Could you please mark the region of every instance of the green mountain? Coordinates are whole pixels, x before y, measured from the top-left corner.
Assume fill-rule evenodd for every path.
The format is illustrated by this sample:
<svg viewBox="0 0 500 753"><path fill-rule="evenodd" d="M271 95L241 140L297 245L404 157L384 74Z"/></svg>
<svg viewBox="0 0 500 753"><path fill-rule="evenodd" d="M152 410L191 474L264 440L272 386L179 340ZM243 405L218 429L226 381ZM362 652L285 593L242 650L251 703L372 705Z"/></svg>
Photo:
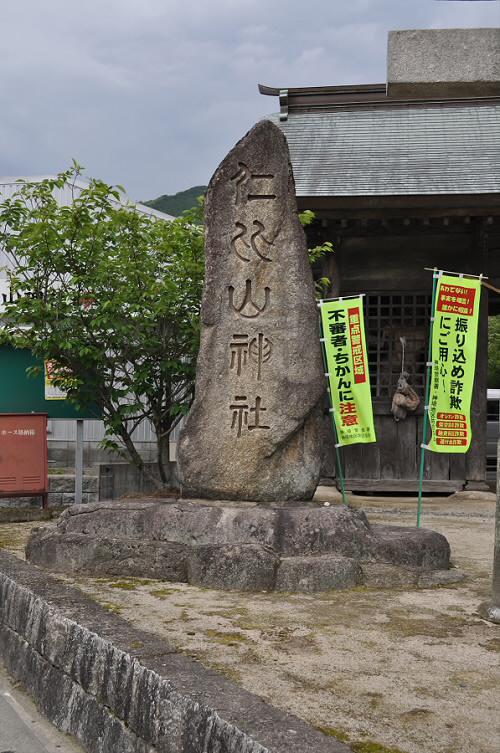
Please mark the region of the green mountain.
<svg viewBox="0 0 500 753"><path fill-rule="evenodd" d="M173 195L163 195L155 199L142 202L155 209L177 217L181 215L185 210L193 208L197 205L197 198L205 194L207 186L202 185L200 186L195 186L183 191L181 191Z"/></svg>

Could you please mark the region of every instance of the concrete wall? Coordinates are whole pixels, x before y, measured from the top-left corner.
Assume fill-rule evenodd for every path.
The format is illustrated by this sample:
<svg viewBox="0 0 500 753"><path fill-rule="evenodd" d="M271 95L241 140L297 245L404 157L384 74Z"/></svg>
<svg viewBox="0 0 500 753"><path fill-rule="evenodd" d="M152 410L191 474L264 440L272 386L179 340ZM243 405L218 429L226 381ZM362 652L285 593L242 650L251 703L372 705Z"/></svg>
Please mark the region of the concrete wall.
<svg viewBox="0 0 500 753"><path fill-rule="evenodd" d="M82 503L92 503L101 500L108 500L117 499L127 495L139 495L150 494L156 490L155 484L146 474L139 472L137 468L128 463L108 463L97 464L96 469L84 475L82 499ZM64 507L75 503L75 477L73 473L49 474L49 490L47 502L49 508ZM41 497L10 497L0 498L0 508L39 508L41 504ZM177 463L170 462L165 466L169 476L169 487L176 490L179 486L177 476ZM152 474L157 474L156 464L148 462L147 467Z"/></svg>
<svg viewBox="0 0 500 753"><path fill-rule="evenodd" d="M113 500L131 494L147 494L153 492L156 488L152 480L145 474L129 463L106 463L98 465L98 500ZM177 471L177 463L169 462L166 467L170 479L168 483L171 488L178 488ZM155 463L148 463L147 467L150 472L157 476L157 469Z"/></svg>
<svg viewBox="0 0 500 753"><path fill-rule="evenodd" d="M75 498L75 476L72 474L58 474L54 475L49 475L49 491L47 501L49 509L74 504ZM83 478L83 484L82 503L88 503L97 502L99 498L98 493L99 484L97 475L89 475L85 474ZM8 508L31 507L36 508L41 506L41 496L36 497L10 497L0 498L0 508Z"/></svg>
<svg viewBox="0 0 500 753"><path fill-rule="evenodd" d="M471 28L467 29L434 29L389 31L387 69L388 95L392 97L417 98L424 96L448 97L500 95L500 28Z"/></svg>

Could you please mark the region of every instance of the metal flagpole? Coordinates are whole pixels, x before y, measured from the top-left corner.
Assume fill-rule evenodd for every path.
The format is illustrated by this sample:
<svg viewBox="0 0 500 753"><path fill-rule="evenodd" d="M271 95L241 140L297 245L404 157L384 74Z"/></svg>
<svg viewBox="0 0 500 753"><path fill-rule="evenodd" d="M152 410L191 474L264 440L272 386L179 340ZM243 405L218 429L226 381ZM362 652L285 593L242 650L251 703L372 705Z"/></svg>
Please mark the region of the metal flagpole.
<svg viewBox="0 0 500 753"><path fill-rule="evenodd" d="M480 281L489 279L488 277L482 274L478 275L475 275L467 273L461 273L447 270L443 270L435 268L429 268L425 267L424 269L425 271L440 272L442 276L443 274L448 275L453 275L457 276L461 278L468 278L479 279Z"/></svg>
<svg viewBox="0 0 500 753"><path fill-rule="evenodd" d="M338 436L333 405L329 383L329 377L327 361L326 357L325 340L322 322L321 312L320 310L319 321L320 340L323 359L324 371L327 382L327 390L329 398L329 410L331 417L335 443L336 461L337 470L340 482L343 504L348 506L344 475L342 465L342 460L340 450L341 445ZM320 309L322 300L317 304ZM351 297L360 297L358 296L348 296ZM337 299L327 299L330 300L339 300Z"/></svg>

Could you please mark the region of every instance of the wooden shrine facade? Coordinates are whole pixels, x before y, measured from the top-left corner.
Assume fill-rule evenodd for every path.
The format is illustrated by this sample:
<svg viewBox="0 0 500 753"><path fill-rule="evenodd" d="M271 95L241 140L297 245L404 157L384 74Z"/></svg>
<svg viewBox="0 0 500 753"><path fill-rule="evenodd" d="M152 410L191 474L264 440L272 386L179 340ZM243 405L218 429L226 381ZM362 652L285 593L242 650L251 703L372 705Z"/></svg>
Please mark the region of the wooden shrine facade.
<svg viewBox="0 0 500 753"><path fill-rule="evenodd" d="M425 377L433 274L426 267L486 276L493 285L500 288L500 96L407 100L390 99L384 85L280 90L261 87L261 93L279 96L281 113L271 118L283 129L289 144L300 210L312 209L317 219L308 229L310 244L330 240L336 252L323 261L322 273L332 280L330 296L365 293L365 315L377 443L343 448L347 489L363 491L408 492L418 489L418 466L422 439ZM424 491L435 492L486 488L486 455L487 335L488 315L500 313L499 297L483 286L472 416L473 442L467 454L439 454L426 452ZM402 365L401 337L405 342L405 368L421 401L417 411L396 423L390 407ZM325 474L334 475L333 445L331 440L325 456Z"/></svg>

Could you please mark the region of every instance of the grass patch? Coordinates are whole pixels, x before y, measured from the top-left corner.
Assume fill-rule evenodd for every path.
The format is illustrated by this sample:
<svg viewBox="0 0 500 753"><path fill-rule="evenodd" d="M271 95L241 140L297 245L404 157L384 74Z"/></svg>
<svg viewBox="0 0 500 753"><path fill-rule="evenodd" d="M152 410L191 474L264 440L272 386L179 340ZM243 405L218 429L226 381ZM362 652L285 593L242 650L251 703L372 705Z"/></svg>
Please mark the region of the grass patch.
<svg viewBox="0 0 500 753"><path fill-rule="evenodd" d="M334 727L326 726L317 726L316 728L325 735L330 737L334 737L339 740L343 742L348 742L350 738L348 734L344 731L340 729Z"/></svg>
<svg viewBox="0 0 500 753"><path fill-rule="evenodd" d="M178 589L168 588L159 588L148 591L150 595L161 600L165 600L169 596L173 594L177 594L179 592Z"/></svg>
<svg viewBox="0 0 500 753"><path fill-rule="evenodd" d="M108 610L109 611L120 615L123 610L122 606L112 602L99 602L101 606Z"/></svg>
<svg viewBox="0 0 500 753"><path fill-rule="evenodd" d="M143 647L144 645L145 644L141 641L138 640L134 641L129 644L130 648L134 649L138 649Z"/></svg>
<svg viewBox="0 0 500 753"><path fill-rule="evenodd" d="M399 637L411 637L422 636L432 638L439 638L462 637L464 629L475 624L473 620L466 619L458 615L436 614L432 616L419 618L413 618L409 616L407 610L397 608L392 610L388 613L389 621L384 626L384 630L393 634Z"/></svg>
<svg viewBox="0 0 500 753"><path fill-rule="evenodd" d="M338 728L327 726L316 726L316 728L326 736L333 737L343 742L349 743L353 753L405 753L400 748L388 747L376 742L370 740L364 741L356 741L352 742L349 734L345 731Z"/></svg>
<svg viewBox="0 0 500 753"><path fill-rule="evenodd" d="M221 663L217 663L210 659L206 653L199 651L182 651L187 655L201 662L205 666L223 675L234 682L241 684L242 676L240 672L234 668Z"/></svg>
<svg viewBox="0 0 500 753"><path fill-rule="evenodd" d="M365 694L369 699L369 704L370 708L375 709L379 707L382 701L383 697L382 693L374 692L368 692Z"/></svg>
<svg viewBox="0 0 500 753"><path fill-rule="evenodd" d="M356 753L404 753L401 749L392 747L387 747L373 741L359 741L350 743L352 750Z"/></svg>
<svg viewBox="0 0 500 753"><path fill-rule="evenodd" d="M232 632L224 632L211 629L206 630L206 635L216 642L221 644L230 646L248 642L248 638L240 633Z"/></svg>
<svg viewBox="0 0 500 753"><path fill-rule="evenodd" d="M492 638L485 643L481 644L486 650L496 652L500 652L500 638Z"/></svg>
<svg viewBox="0 0 500 753"><path fill-rule="evenodd" d="M134 590L140 586L146 586L151 584L151 580L145 579L131 578L133 579L124 579L111 582L107 581L108 587L113 588L130 591Z"/></svg>
<svg viewBox="0 0 500 753"><path fill-rule="evenodd" d="M2 535L4 536L0 536L0 548L16 548L20 546L23 541L18 537L12 536L8 536Z"/></svg>
<svg viewBox="0 0 500 753"><path fill-rule="evenodd" d="M117 582L108 583L108 587L123 590L132 591L137 588L136 584L126 581L115 581Z"/></svg>

